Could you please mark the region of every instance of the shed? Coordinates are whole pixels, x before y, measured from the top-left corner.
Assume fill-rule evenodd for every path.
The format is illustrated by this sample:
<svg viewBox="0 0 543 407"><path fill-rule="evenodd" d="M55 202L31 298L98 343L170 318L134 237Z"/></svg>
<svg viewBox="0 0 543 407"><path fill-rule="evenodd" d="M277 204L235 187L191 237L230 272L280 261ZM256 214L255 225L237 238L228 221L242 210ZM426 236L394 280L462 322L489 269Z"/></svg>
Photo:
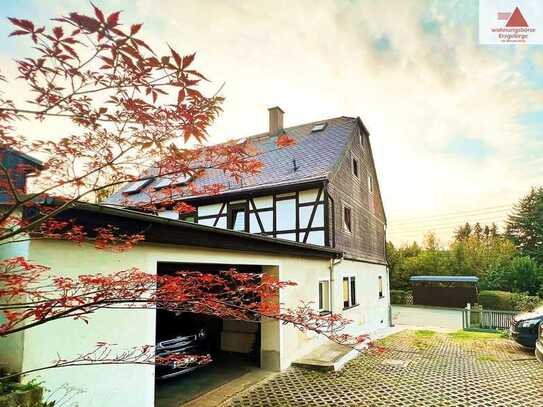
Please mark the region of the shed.
<svg viewBox="0 0 543 407"><path fill-rule="evenodd" d="M413 289L413 305L420 305L450 307L463 308L469 303L473 304L478 303L478 286L479 278L475 276L412 276L410 279Z"/></svg>

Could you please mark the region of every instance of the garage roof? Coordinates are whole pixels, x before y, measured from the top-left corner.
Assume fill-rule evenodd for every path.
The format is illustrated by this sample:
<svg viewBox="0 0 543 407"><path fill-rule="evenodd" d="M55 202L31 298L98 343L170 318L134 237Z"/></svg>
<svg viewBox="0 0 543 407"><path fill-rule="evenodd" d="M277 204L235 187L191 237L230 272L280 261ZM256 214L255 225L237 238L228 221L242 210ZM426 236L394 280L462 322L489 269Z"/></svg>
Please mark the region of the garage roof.
<svg viewBox="0 0 543 407"><path fill-rule="evenodd" d="M119 227L125 233L144 233L146 242L175 244L236 250L241 251L253 251L326 258L342 258L342 252L332 248L290 241L271 237L224 229L188 222L164 218L135 211L87 203L76 203L56 216L56 218L66 220L73 220L79 225L84 226L87 232L101 226L112 225Z"/></svg>
<svg viewBox="0 0 543 407"><path fill-rule="evenodd" d="M475 276L413 276L409 278L411 282L462 282L475 283L479 281L479 278Z"/></svg>

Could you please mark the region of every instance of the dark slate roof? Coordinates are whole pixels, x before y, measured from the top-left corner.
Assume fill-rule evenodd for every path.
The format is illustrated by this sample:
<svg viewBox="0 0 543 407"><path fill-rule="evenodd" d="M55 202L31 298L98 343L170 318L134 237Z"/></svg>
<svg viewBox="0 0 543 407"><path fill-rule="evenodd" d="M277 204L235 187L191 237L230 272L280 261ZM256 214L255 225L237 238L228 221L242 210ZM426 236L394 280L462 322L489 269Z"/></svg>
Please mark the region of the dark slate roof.
<svg viewBox="0 0 543 407"><path fill-rule="evenodd" d="M267 133L256 135L249 138L260 153L257 158L263 163L263 169L258 175L245 177L241 182L237 183L232 179L219 170L207 170L205 175L194 180L194 184L198 189L205 185L220 184L227 186L225 192L231 192L283 185L299 184L310 181L327 179L333 172L339 162L353 132L357 125L357 118L347 117L340 117L317 121L284 129L286 134L296 141L295 145L285 148L278 148L275 143L277 136L271 136ZM106 204L120 205L124 202L128 204L132 203L143 202L147 199L147 194L142 193L125 196L121 193L130 186L128 184L107 199ZM313 125L326 122L325 130L315 132L311 132ZM155 180L145 188L152 188L159 180ZM293 162L295 158L297 169L295 172Z"/></svg>
<svg viewBox="0 0 543 407"><path fill-rule="evenodd" d="M456 282L477 283L479 280L479 278L475 276L413 276L409 278L411 282Z"/></svg>

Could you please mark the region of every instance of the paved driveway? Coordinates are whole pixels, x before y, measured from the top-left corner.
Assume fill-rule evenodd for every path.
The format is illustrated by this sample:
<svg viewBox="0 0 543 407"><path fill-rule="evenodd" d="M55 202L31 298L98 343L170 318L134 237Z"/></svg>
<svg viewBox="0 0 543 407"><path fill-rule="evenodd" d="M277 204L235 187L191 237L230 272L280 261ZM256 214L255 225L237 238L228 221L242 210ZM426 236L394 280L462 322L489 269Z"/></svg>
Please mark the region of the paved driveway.
<svg viewBox="0 0 543 407"><path fill-rule="evenodd" d="M524 350L511 341L496 334L467 333L463 332L448 334L425 331L404 331L379 341L385 350L381 352L374 351L363 354L346 365L340 372L322 373L296 368L277 374L238 395L226 404L233 407L274 406L508 406L543 406L543 365L536 361L532 352Z"/></svg>

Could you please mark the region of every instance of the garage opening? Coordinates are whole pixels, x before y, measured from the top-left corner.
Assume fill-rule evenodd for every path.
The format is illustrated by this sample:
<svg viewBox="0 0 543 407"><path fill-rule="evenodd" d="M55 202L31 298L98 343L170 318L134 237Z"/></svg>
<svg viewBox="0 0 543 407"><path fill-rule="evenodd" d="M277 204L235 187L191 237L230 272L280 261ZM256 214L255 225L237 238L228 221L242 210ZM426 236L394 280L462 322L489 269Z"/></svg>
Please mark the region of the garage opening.
<svg viewBox="0 0 543 407"><path fill-rule="evenodd" d="M202 367L185 369L177 369L173 367L155 367L155 407L177 407L251 371L260 368L261 340L261 324L252 322L229 320L207 315L190 313L176 313L157 309L156 330L157 353L171 349L189 354L210 354L213 360L210 364ZM217 273L234 267L238 272L253 273L261 273L263 267L256 265L182 263L158 263L158 275L173 274L179 271L198 271L204 273Z"/></svg>

